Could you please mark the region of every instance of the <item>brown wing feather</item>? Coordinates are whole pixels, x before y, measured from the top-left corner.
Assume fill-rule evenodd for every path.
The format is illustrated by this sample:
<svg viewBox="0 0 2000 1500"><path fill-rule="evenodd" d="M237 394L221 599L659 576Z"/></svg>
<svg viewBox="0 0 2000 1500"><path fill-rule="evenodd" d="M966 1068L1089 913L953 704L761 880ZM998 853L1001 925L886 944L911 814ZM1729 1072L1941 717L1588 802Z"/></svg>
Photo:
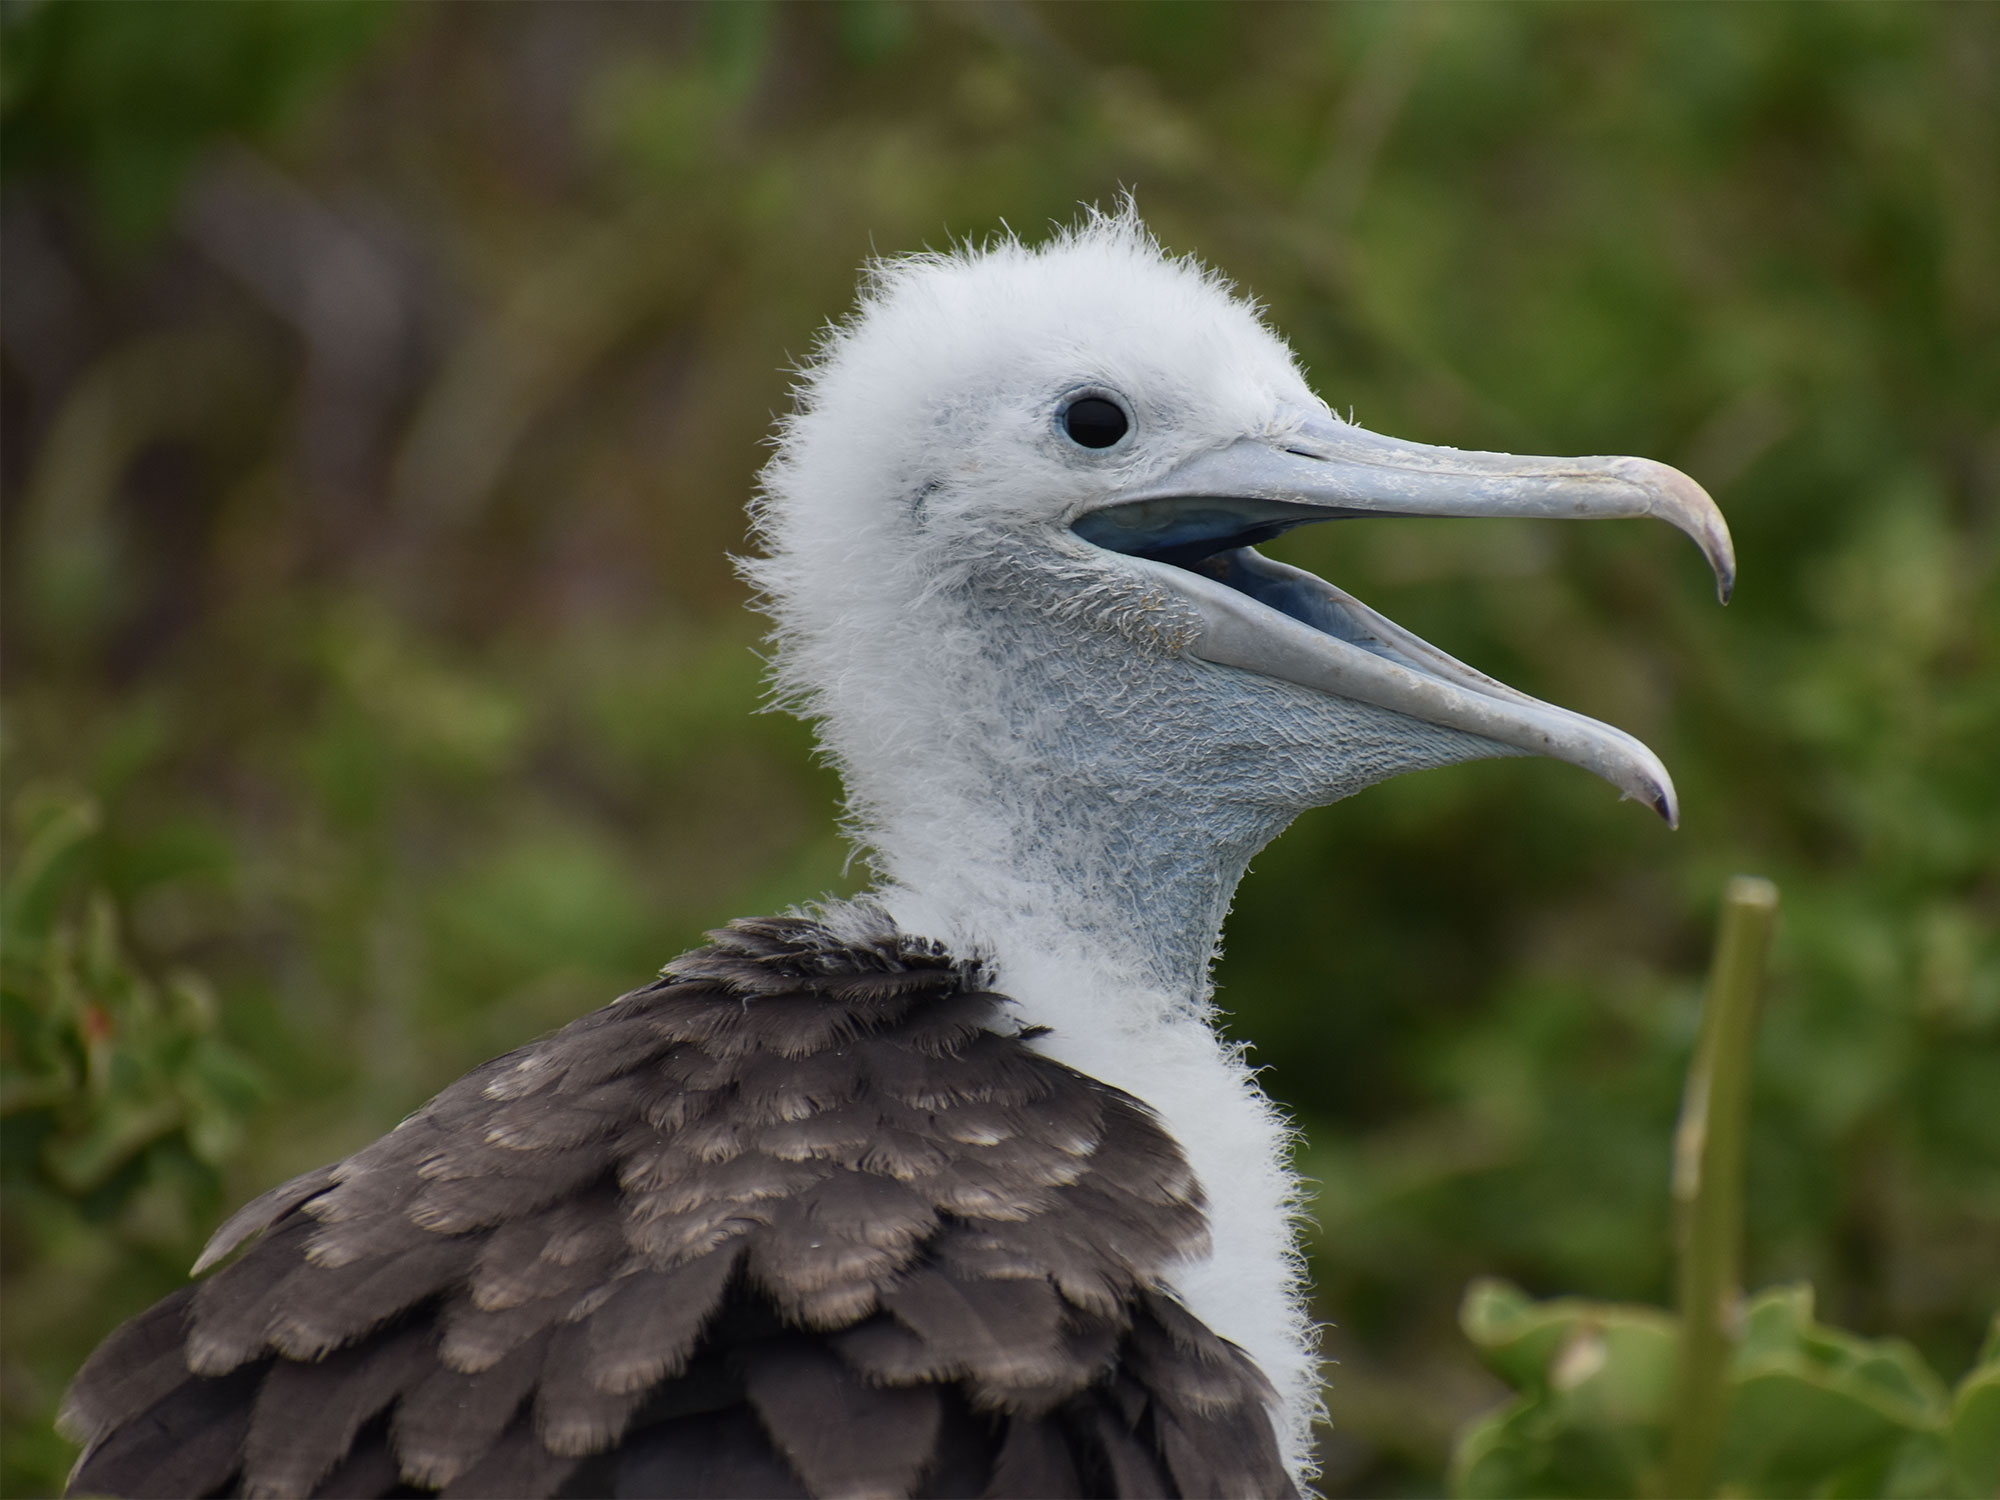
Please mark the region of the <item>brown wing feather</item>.
<svg viewBox="0 0 2000 1500"><path fill-rule="evenodd" d="M441 1367L407 1389L396 1404L388 1436L392 1450L400 1459L401 1471L413 1486L442 1489L477 1464L511 1425L541 1377L549 1335L544 1331L476 1375Z"/></svg>
<svg viewBox="0 0 2000 1500"><path fill-rule="evenodd" d="M1007 1422L982 1495L997 1500L1007 1497L1034 1496L1054 1500L1081 1500L1086 1493L1079 1475L1076 1449L1061 1424L1045 1420L1022 1418Z"/></svg>
<svg viewBox="0 0 2000 1500"><path fill-rule="evenodd" d="M349 1454L362 1427L435 1366L431 1332L420 1324L409 1324L380 1336L348 1346L318 1361L273 1360L256 1393L245 1445L244 1469L258 1476L260 1492L273 1499L307 1496Z"/></svg>
<svg viewBox="0 0 2000 1500"><path fill-rule="evenodd" d="M346 1456L320 1483L312 1495L330 1500L360 1500L364 1497L378 1497L398 1493L402 1483L399 1464L389 1445L386 1420L378 1418L359 1433Z"/></svg>
<svg viewBox="0 0 2000 1500"><path fill-rule="evenodd" d="M851 942L804 918L739 922L668 967L661 981L457 1081L398 1129L344 1162L289 1182L231 1216L203 1260L238 1259L115 1333L79 1374L65 1409L65 1427L88 1445L72 1483L79 1493L760 1495L1291 1494L1269 1425L1269 1388L1244 1356L1193 1319L1163 1287L1168 1268L1205 1242L1199 1191L1179 1150L1138 1102L1039 1055L1019 1037L976 966L892 930Z"/></svg>
<svg viewBox="0 0 2000 1500"><path fill-rule="evenodd" d="M64 1435L82 1443L120 1426L161 1400L190 1378L186 1352L189 1316L197 1288L191 1285L179 1289L120 1327L92 1353L67 1393L55 1424Z"/></svg>
<svg viewBox="0 0 2000 1500"><path fill-rule="evenodd" d="M744 1384L751 1405L766 1433L810 1494L823 1498L911 1494L923 1473L935 1460L935 1443L942 1420L941 1390L932 1383L897 1387L873 1384L816 1340L796 1336L755 1347L744 1358Z"/></svg>
<svg viewBox="0 0 2000 1500"><path fill-rule="evenodd" d="M263 1368L251 1365L223 1377L190 1377L145 1411L110 1429L96 1441L71 1476L71 1492L161 1498L222 1495L240 1468L242 1450ZM99 1475L116 1476L116 1484L105 1482Z"/></svg>

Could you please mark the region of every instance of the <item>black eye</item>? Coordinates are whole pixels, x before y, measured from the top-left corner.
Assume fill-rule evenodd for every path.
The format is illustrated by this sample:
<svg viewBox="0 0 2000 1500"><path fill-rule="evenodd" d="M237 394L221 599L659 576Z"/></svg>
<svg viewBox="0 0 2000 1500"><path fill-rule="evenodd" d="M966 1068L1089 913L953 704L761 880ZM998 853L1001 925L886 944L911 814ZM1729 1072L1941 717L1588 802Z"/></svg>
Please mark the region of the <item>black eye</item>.
<svg viewBox="0 0 2000 1500"><path fill-rule="evenodd" d="M1081 446L1092 449L1104 449L1116 444L1128 431L1129 423L1125 413L1116 403L1102 397L1084 396L1071 403L1064 412L1062 418L1063 429L1070 438Z"/></svg>

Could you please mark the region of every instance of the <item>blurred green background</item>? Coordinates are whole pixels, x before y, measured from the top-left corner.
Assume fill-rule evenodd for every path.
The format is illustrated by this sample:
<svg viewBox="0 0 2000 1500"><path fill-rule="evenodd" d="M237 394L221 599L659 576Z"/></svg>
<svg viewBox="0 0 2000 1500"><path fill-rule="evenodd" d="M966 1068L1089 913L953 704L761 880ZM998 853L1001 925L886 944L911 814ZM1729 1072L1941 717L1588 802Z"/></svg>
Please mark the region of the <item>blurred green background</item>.
<svg viewBox="0 0 2000 1500"><path fill-rule="evenodd" d="M726 562L786 379L870 255L1043 226L1129 186L1169 247L1202 255L1267 303L1329 400L1376 429L1463 447L1660 457L1705 482L1735 526L1743 585L1720 611L1693 550L1663 526L1384 522L1300 534L1280 550L1505 681L1633 729L1674 769L1687 813L1677 836L1569 767L1510 761L1413 776L1307 818L1258 862L1230 924L1222 1000L1304 1130L1301 1167L1318 1185L1312 1260L1332 1368L1323 1455L1330 1494L1438 1493L1453 1430L1501 1397L1452 1320L1470 1277L1503 1274L1536 1293L1667 1300L1669 1138L1720 886L1737 869L1774 877L1787 903L1757 1062L1749 1210L1750 1284L1810 1276L1830 1322L1913 1339L1947 1378L1967 1367L2000 1289L2000 9L1989 5L525 4L49 4L7 4L4 25L5 920L4 1493L50 1493L73 1455L47 1425L64 1382L96 1339L177 1282L219 1212L284 1176L360 1146L469 1065L617 995L726 918L859 887L832 828L837 790L795 722L759 714L758 627Z"/></svg>

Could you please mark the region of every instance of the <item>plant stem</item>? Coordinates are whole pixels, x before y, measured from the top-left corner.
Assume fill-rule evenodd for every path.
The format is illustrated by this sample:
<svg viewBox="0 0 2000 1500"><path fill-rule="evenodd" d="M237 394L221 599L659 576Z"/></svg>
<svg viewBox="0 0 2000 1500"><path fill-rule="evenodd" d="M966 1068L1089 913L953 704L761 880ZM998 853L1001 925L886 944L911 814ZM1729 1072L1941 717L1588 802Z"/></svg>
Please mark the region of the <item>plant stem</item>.
<svg viewBox="0 0 2000 1500"><path fill-rule="evenodd" d="M1778 903L1777 887L1760 877L1736 876L1726 890L1710 982L1676 1136L1673 1180L1678 1258L1677 1288L1681 1333L1662 1493L1677 1497L1708 1497L1714 1493L1714 1468L1726 1414L1726 1365L1737 1336L1734 1313L1741 1293L1744 1170L1751 1052L1758 998Z"/></svg>

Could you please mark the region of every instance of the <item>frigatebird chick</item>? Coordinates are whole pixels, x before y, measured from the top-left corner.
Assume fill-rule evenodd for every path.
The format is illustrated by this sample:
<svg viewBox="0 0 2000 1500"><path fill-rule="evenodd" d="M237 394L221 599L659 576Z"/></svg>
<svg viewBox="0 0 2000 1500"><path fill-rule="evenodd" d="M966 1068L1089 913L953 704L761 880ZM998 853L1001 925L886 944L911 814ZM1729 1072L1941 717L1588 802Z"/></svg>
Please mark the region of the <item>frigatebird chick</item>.
<svg viewBox="0 0 2000 1500"><path fill-rule="evenodd" d="M1305 1485L1318 1376L1300 1284L1284 1123L1212 1020L1209 972L1224 914L1248 860L1298 814L1401 772L1496 755L1543 754L1584 767L1675 820L1668 774L1636 739L1486 678L1258 544L1300 524L1378 516L1661 517L1697 540L1727 594L1733 566L1726 526L1703 490L1672 468L1632 458L1520 458L1399 442L1335 417L1252 306L1198 264L1165 256L1129 209L1052 237L881 262L807 371L754 510L763 555L746 566L775 621L778 690L817 726L846 783L849 827L882 878L860 901L729 925L645 987L460 1079L375 1145L259 1197L219 1229L189 1286L113 1333L73 1383L62 1425L85 1445L72 1490L123 1495L1275 1496Z"/></svg>

